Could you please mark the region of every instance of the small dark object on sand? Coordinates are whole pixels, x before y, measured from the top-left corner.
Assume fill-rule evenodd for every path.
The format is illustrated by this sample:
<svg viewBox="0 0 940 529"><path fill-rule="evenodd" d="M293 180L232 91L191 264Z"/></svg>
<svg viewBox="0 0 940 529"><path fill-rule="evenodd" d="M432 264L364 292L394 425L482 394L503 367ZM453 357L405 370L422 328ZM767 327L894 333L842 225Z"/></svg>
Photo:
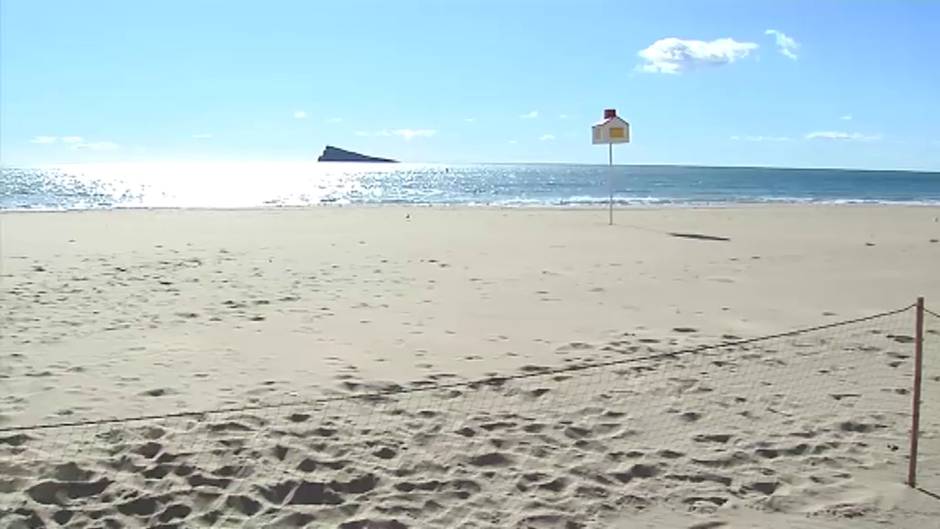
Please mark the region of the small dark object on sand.
<svg viewBox="0 0 940 529"><path fill-rule="evenodd" d="M668 234L674 237L694 239L700 240L717 241L729 241L732 239L725 237L694 233L685 233L669 232Z"/></svg>

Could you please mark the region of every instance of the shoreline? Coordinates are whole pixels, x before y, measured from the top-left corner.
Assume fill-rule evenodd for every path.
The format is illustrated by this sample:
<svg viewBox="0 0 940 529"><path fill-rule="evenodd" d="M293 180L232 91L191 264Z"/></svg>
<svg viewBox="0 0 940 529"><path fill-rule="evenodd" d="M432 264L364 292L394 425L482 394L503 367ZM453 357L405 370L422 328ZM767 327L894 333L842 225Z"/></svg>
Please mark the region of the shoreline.
<svg viewBox="0 0 940 529"><path fill-rule="evenodd" d="M608 212L607 206L599 204L564 204L560 205L540 204L479 204L457 203L450 204L432 203L353 203L347 204L324 203L303 205L276 205L233 207L171 206L132 206L89 208L22 208L0 209L0 215L60 213L152 212L186 211L201 212L227 212L328 210L381 209L457 210L540 211L544 212L587 211ZM746 209L765 208L894 208L940 209L940 202L926 202L854 201L840 202L824 201L812 202L769 201L771 202L683 203L653 204L614 204L614 211L626 211Z"/></svg>

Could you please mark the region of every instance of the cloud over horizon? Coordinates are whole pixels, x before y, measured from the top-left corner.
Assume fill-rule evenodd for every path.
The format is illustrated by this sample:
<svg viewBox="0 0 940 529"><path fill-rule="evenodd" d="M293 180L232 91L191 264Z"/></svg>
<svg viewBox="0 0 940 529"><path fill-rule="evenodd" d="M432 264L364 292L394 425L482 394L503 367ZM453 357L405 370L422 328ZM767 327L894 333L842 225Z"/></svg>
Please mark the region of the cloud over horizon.
<svg viewBox="0 0 940 529"><path fill-rule="evenodd" d="M77 150L106 151L115 150L119 148L119 144L109 141L99 141L95 142L81 142L73 144L72 149Z"/></svg>
<svg viewBox="0 0 940 529"><path fill-rule="evenodd" d="M815 131L806 134L804 139L811 140L823 140L846 141L876 141L881 139L882 135L867 135L856 132L828 131Z"/></svg>
<svg viewBox="0 0 940 529"><path fill-rule="evenodd" d="M437 134L437 130L433 129L394 129L391 134L404 138L406 140L410 140L417 137L432 137Z"/></svg>
<svg viewBox="0 0 940 529"><path fill-rule="evenodd" d="M670 37L657 40L648 47L639 51L638 56L646 62L637 67L642 71L652 73L677 74L702 66L717 66L729 64L746 57L760 46L754 42L740 42L730 38L723 38L707 41Z"/></svg>
<svg viewBox="0 0 940 529"><path fill-rule="evenodd" d="M428 138L437 135L438 131L435 129L415 129L404 128L400 129L384 129L372 132L368 131L356 131L355 134L362 137L384 137L397 136L409 141L415 138Z"/></svg>
<svg viewBox="0 0 940 529"><path fill-rule="evenodd" d="M66 145L72 150L86 150L99 151L114 150L120 147L117 143L110 141L101 141L89 142L80 136L51 136L46 135L42 136L37 136L31 139L29 143L49 145L59 143Z"/></svg>

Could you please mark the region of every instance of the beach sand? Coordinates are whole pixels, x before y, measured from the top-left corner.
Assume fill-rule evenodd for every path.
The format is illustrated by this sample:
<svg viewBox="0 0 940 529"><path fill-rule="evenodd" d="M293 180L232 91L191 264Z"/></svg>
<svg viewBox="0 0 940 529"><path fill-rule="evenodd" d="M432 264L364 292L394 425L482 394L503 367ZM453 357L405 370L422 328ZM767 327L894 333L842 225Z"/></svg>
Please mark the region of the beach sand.
<svg viewBox="0 0 940 529"><path fill-rule="evenodd" d="M798 206L622 210L611 227L603 211L583 210L387 207L383 206L231 211L187 210L0 214L0 428L250 406L249 410L0 434L0 527L29 526L30 520L76 527L120 526L503 527L929 527L940 513L940 500L904 486L910 407L913 310L847 326L766 341L674 354L680 351L846 320L909 306L920 295L940 308L940 208L877 206ZM940 493L940 318L927 317L921 483L928 492Z"/></svg>

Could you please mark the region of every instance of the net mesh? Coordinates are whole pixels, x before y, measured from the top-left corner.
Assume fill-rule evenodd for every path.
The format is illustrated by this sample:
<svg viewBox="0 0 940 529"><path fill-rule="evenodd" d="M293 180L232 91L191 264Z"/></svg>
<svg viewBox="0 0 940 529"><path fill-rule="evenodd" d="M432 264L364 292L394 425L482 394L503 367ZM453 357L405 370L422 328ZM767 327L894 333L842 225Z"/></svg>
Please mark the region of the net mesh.
<svg viewBox="0 0 940 529"><path fill-rule="evenodd" d="M560 370L531 366L518 375L468 382L374 388L371 393L166 416L0 430L0 525L93 527L340 527L345 529L425 527L470 528L508 527L557 528L606 527L618 520L640 520L654 509L706 514L727 508L803 512L830 519L865 517L874 507L851 499L861 473L882 474L899 483L906 474L911 405L913 311L909 309L794 333L662 353L655 344L627 335L602 347L618 359L600 365L574 364ZM938 484L937 413L939 374L940 316L928 315L922 484Z"/></svg>

